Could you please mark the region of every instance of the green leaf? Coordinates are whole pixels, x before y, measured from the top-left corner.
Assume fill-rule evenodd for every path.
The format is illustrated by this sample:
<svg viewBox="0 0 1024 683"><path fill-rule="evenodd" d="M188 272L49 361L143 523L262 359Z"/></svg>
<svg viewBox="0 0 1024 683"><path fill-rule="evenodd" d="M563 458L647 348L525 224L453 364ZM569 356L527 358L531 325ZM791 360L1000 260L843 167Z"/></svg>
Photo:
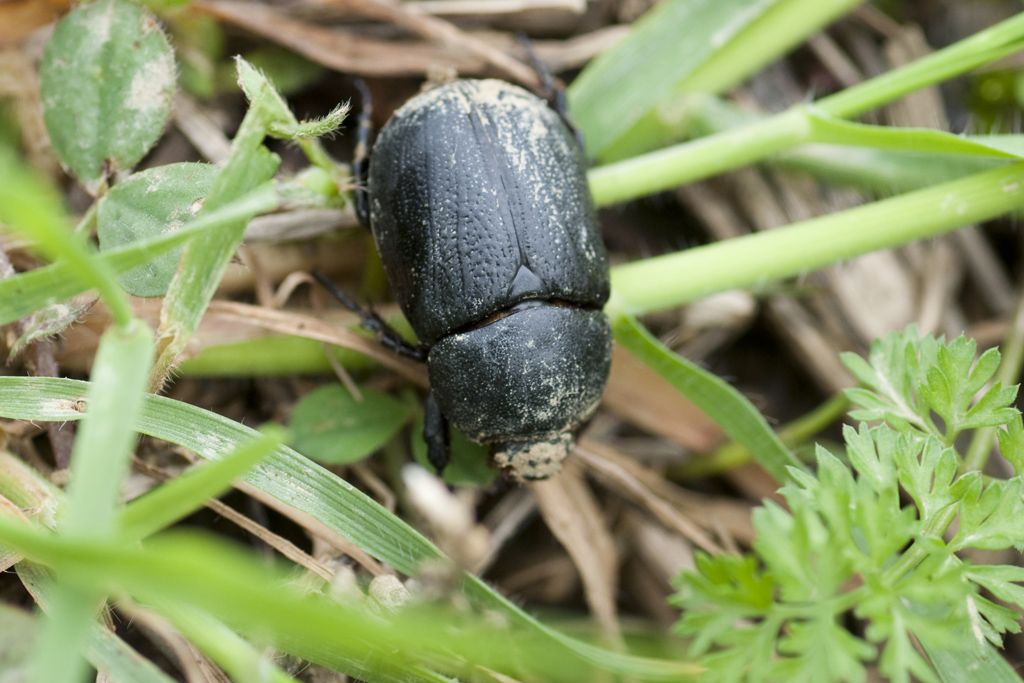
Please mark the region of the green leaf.
<svg viewBox="0 0 1024 683"><path fill-rule="evenodd" d="M730 438L747 448L758 463L780 482L789 480L788 468L805 469L803 465L781 441L757 409L738 391L716 376L674 353L659 342L630 315L613 309L609 313L615 340L628 349L670 383L716 422Z"/></svg>
<svg viewBox="0 0 1024 683"><path fill-rule="evenodd" d="M954 501L951 486L956 475L958 463L956 452L951 448L945 447L937 439L930 438L916 443L906 438L900 448L896 449L893 454L900 483L913 499L918 508L920 519L931 519L934 515Z"/></svg>
<svg viewBox="0 0 1024 683"><path fill-rule="evenodd" d="M497 476L498 472L493 466L489 447L471 441L461 431L449 425L449 452L450 460L441 475L443 480L450 485L480 488L490 485ZM424 416L422 412L418 414L412 430L410 447L414 458L420 465L433 473L434 469L427 459L427 445L423 437Z"/></svg>
<svg viewBox="0 0 1024 683"><path fill-rule="evenodd" d="M41 84L45 123L55 150L61 160L94 193L113 172L132 168L161 136L170 114L176 78L173 52L156 19L147 11L127 0L96 0L73 8L59 23L45 50L41 70Z"/></svg>
<svg viewBox="0 0 1024 683"><path fill-rule="evenodd" d="M100 202L97 219L99 244L102 252L131 244L145 239L175 232L193 220L199 212L218 170L209 164L185 162L161 166L134 174L114 187ZM155 297L164 295L177 267L181 252L179 247L121 275L120 283L132 295L142 297Z"/></svg>
<svg viewBox="0 0 1024 683"><path fill-rule="evenodd" d="M973 480L973 485L964 492L960 502L960 524L956 535L950 543L951 548L958 550L970 547L980 549L997 550L1013 547L1019 550L1024 549L1024 526L1020 521L1024 516L1024 482L1019 478L1008 480L990 480L986 486L978 478Z"/></svg>
<svg viewBox="0 0 1024 683"><path fill-rule="evenodd" d="M905 426L911 426L924 433L928 433L931 425L927 418L927 408L917 395L916 388L923 384L922 363L919 356L931 346L926 342L920 343L916 329L912 326L901 332L894 332L884 338L873 343L867 361L853 354L846 353L841 356L842 362L870 392L856 391L847 394L851 401L862 409L850 412L855 419L887 422L899 430Z"/></svg>
<svg viewBox="0 0 1024 683"><path fill-rule="evenodd" d="M977 681L987 683L1021 683L1021 678L1005 658L988 643L980 642L969 632L961 632L956 635L957 647L944 643L940 646L935 646L925 638L919 639L924 649L943 683L963 683Z"/></svg>
<svg viewBox="0 0 1024 683"><path fill-rule="evenodd" d="M842 361L866 388L849 390L846 395L860 408L850 413L856 419L887 422L898 430L912 428L925 436L935 436L950 444L964 430L1001 426L1020 419L1018 411L1011 406L1016 397L1017 386L1003 387L997 382L975 398L999 367L1000 357L998 350L992 348L975 360L976 344L964 336L949 342L929 336L918 339L916 329L912 327L902 332L896 332L872 344L868 363L852 354L843 354ZM931 418L933 412L942 419L942 426L936 425Z"/></svg>
<svg viewBox="0 0 1024 683"><path fill-rule="evenodd" d="M885 429L872 430L866 424L861 424L858 430L846 424L843 429L843 435L847 448L847 456L851 464L861 479L867 479L876 491L892 489L896 477L896 473L892 455L899 447L895 442L897 434L891 430Z"/></svg>
<svg viewBox="0 0 1024 683"><path fill-rule="evenodd" d="M997 431L999 449L1004 458L1011 464L1017 476L1024 475L1024 422L1019 414L1015 419L1009 420L1006 424L1006 429Z"/></svg>
<svg viewBox="0 0 1024 683"><path fill-rule="evenodd" d="M792 656L788 662L779 666L775 673L784 675L784 680L811 683L832 681L841 682L866 681L867 673L862 661L870 661L875 655L875 648L863 640L853 635L837 622L835 616L825 609L824 614L815 614L812 620L790 623L788 631L779 638L779 653Z"/></svg>
<svg viewBox="0 0 1024 683"><path fill-rule="evenodd" d="M965 576L983 587L999 600L1016 605L1024 610L1024 586L1017 585L1024 581L1024 567L1009 565L969 565L965 572Z"/></svg>
<svg viewBox="0 0 1024 683"><path fill-rule="evenodd" d="M391 439L411 417L411 409L407 404L377 390L361 388L362 400L355 399L347 389L338 384L319 388L303 397L294 408L289 427L294 436L293 445L296 450L320 462L334 464L348 464L357 462L375 452Z"/></svg>
<svg viewBox="0 0 1024 683"><path fill-rule="evenodd" d="M715 607L728 607L728 624L724 624L724 628L731 628L733 621L742 618L751 618L765 615L773 603L775 584L772 576L762 571L753 557L725 554L714 556L699 552L695 558L695 571L681 574L677 583L679 591L672 599L673 604L683 608L685 613L677 629L681 634L697 636L690 651L703 652L714 635L706 630L706 624L696 624L698 613L712 602Z"/></svg>

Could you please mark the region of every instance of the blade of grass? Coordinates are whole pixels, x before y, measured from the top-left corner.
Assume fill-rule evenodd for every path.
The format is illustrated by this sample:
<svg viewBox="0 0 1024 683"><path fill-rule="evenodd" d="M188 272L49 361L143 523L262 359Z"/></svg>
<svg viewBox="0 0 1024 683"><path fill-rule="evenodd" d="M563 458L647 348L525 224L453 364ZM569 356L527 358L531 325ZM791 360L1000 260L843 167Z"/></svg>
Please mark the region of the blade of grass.
<svg viewBox="0 0 1024 683"><path fill-rule="evenodd" d="M99 254L94 259L116 275L127 271L177 247L205 232L223 229L256 214L269 212L279 207L281 199L277 188L271 183L266 183L233 201L197 217L175 232L141 241ZM58 303L89 289L92 285L75 277L75 266L65 260L9 278L0 281L0 325L14 321L46 306Z"/></svg>
<svg viewBox="0 0 1024 683"><path fill-rule="evenodd" d="M125 477L136 437L133 427L141 408L152 355L152 332L139 320L131 319L128 324L110 329L102 336L93 367L89 389L85 397L85 415L74 445L66 512L60 522L60 531L70 537L82 539L110 538L114 533L120 484ZM80 655L89 637L96 611L102 602L102 592L63 575L53 590L52 609L44 624L32 661L34 680L56 683L73 683L82 677L86 667Z"/></svg>
<svg viewBox="0 0 1024 683"><path fill-rule="evenodd" d="M808 120L807 105L800 105L782 113L697 140L593 169L588 176L596 204L603 206L661 191L761 160L800 144L813 142L813 122ZM815 108L833 117L850 118L921 88L926 87L1018 51L1024 48L1024 13L971 36L931 55L814 103Z"/></svg>
<svg viewBox="0 0 1024 683"><path fill-rule="evenodd" d="M233 681L260 681L266 683L299 683L296 679L288 675L271 661L268 654L261 654L248 642L224 624L201 610L168 601L158 602L158 610L166 618L207 656L225 671Z"/></svg>
<svg viewBox="0 0 1024 683"><path fill-rule="evenodd" d="M150 386L156 389L161 387L195 330L216 290L225 269L241 242L251 215L218 230L206 232L187 243L164 300L160 323L158 353ZM270 180L276 171L281 160L262 145L268 126L267 115L263 104L257 99L248 110L232 143L232 154L211 187L203 211L216 209L242 196Z"/></svg>
<svg viewBox="0 0 1024 683"><path fill-rule="evenodd" d="M1005 165L1007 160L994 157L939 153L919 153L915 151L842 146L812 143L784 152L765 161L785 170L803 171L831 184L850 185L882 195L910 191ZM757 115L725 100L711 96L691 96L680 122L680 136L701 137L759 120ZM1014 135L973 136L967 139L1024 157L1024 136ZM885 128L897 131L902 129Z"/></svg>
<svg viewBox="0 0 1024 683"><path fill-rule="evenodd" d="M52 259L63 259L68 265L68 274L88 287L95 287L109 308L116 323L122 326L128 325L132 315L128 299L118 284L114 275L104 263L92 258L84 236L70 232L70 224L62 209L63 201L55 190L21 166L9 149L0 145L0 222L6 223L7 229L15 231L29 238L43 254Z"/></svg>
<svg viewBox="0 0 1024 683"><path fill-rule="evenodd" d="M120 520L121 538L142 539L167 527L195 511L207 500L215 497L229 489L234 481L246 473L280 446L284 438L284 431L274 425L263 428L263 434L253 442L244 444L229 454L220 459L190 470L178 477L165 483L127 505L122 511Z"/></svg>
<svg viewBox="0 0 1024 683"><path fill-rule="evenodd" d="M97 670L103 673L114 683L170 683L171 679L101 624L93 622L85 648L85 657ZM0 485L4 498L16 502L18 507L27 511L33 519L51 528L57 524L54 513L63 494L22 461L4 452L0 452ZM20 560L16 567L17 573L34 600L47 613L52 603L53 577L48 571L26 560ZM38 632L40 619L32 619L32 630ZM25 656L26 666L32 650L31 646ZM33 632L33 641L38 640L37 634Z"/></svg>
<svg viewBox="0 0 1024 683"><path fill-rule="evenodd" d="M787 447L792 448L806 443L823 430L841 418L849 406L849 401L843 393L838 393L810 412L780 428L777 432L779 438ZM692 479L713 476L733 469L750 461L753 457L750 451L737 441L731 441L705 456L690 459L683 463L669 469L668 474L672 479Z"/></svg>
<svg viewBox="0 0 1024 683"><path fill-rule="evenodd" d="M833 116L815 106L806 109L811 123L810 143L863 147L884 150L897 150L925 154L933 154L995 157L1007 160L1021 160L1021 154L999 144L999 138L989 137L964 137L940 130L921 128L906 128L874 125L852 122Z"/></svg>
<svg viewBox="0 0 1024 683"><path fill-rule="evenodd" d="M413 528L348 483L283 445L245 477L247 482L284 505L305 514L401 572L412 575L424 561L443 558L441 552ZM211 412L163 397L150 395L136 426L140 432L188 448L204 458L215 459L257 436L256 431ZM673 680L689 665L618 654L592 646L550 629L476 577L466 575L466 587L472 597L485 606L492 607L537 636L564 648L558 653L579 658L583 662L608 672L644 680ZM82 418L76 406L88 387L86 382L57 378L0 377L0 417L46 421L70 421Z"/></svg>
<svg viewBox="0 0 1024 683"><path fill-rule="evenodd" d="M589 156L602 159L619 158L656 146L661 140L653 134L657 106L681 92L721 92L735 85L857 4L862 0L715 0L709 1L665 0L632 25L629 36L589 64L570 86L568 93L571 115L583 132Z"/></svg>
<svg viewBox="0 0 1024 683"><path fill-rule="evenodd" d="M84 543L49 535L24 524L0 518L0 539L26 555L95 582L107 582L112 589L122 589L145 600L147 596L199 606L252 635L267 634L278 647L309 660L347 671L371 681L418 679L415 670L421 665L463 676L478 665L519 676L521 672L531 679L574 681L580 678L580 660L553 656L551 641L543 642L516 629L488 627L479 617L465 616L447 609L406 607L384 619L359 609L344 606L321 594L305 594L286 583L286 575L273 571L222 541L193 534L165 534L148 542L143 549L108 543ZM690 665L669 662L673 681L695 671ZM441 621L450 625L446 630L436 628ZM493 647L498 637L506 646Z"/></svg>
<svg viewBox="0 0 1024 683"><path fill-rule="evenodd" d="M628 313L637 314L679 305L712 293L729 289L759 286L865 253L936 235L962 226L996 217L1024 206L1024 164L1014 164L838 213L820 217L785 227L619 266L612 270L612 289L619 306Z"/></svg>
<svg viewBox="0 0 1024 683"><path fill-rule="evenodd" d="M760 464L781 484L790 482L788 468L805 469L804 465L788 449L771 428L758 410L738 391L716 375L700 368L686 359L673 352L658 341L631 316L613 309L610 313L615 339L668 381L717 423L733 440L747 448L755 460Z"/></svg>
<svg viewBox="0 0 1024 683"><path fill-rule="evenodd" d="M87 641L84 650L85 657L89 663L115 683L169 683L173 680L103 625L92 619ZM55 587L53 574L40 565L24 560L16 566L17 574L38 605L46 612L50 611L54 597Z"/></svg>
<svg viewBox="0 0 1024 683"><path fill-rule="evenodd" d="M166 605L161 609L188 637L238 680L269 680L275 683L294 683L294 679L287 676L237 634L205 613L177 605ZM168 683L172 680L99 623L93 623L85 653L87 660L115 683ZM56 510L63 502L63 493L22 461L6 453L0 452L0 494L7 496L21 508L33 511L33 517L51 529L56 527ZM243 460L251 461L263 442L274 442L272 433L242 448L224 459L185 474L191 481L202 479L199 483L209 494L212 487L206 485L214 478L230 483L233 476L228 470L239 470ZM40 566L23 560L17 567L18 575L37 603L45 610L49 610L53 578L50 572ZM153 528L153 523L147 520L149 512L169 520L168 513L154 504L152 494L127 505L121 518L141 517L140 524ZM181 513L184 506L179 500L185 496L175 496L169 503ZM196 507L201 504L200 496L194 493L190 496ZM259 665L259 675L253 675L253 665ZM130 530L125 536L135 539Z"/></svg>

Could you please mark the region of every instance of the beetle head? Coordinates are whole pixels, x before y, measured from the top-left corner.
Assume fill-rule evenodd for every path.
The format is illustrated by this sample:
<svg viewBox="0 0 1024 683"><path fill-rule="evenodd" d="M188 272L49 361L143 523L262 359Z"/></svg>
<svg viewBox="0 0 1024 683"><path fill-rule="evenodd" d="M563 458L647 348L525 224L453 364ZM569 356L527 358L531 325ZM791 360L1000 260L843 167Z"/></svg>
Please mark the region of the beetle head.
<svg viewBox="0 0 1024 683"><path fill-rule="evenodd" d="M547 479L557 474L561 469L561 463L569 454L572 444L572 434L563 433L546 440L521 442L507 442L496 446L493 455L495 464L514 480L521 482Z"/></svg>

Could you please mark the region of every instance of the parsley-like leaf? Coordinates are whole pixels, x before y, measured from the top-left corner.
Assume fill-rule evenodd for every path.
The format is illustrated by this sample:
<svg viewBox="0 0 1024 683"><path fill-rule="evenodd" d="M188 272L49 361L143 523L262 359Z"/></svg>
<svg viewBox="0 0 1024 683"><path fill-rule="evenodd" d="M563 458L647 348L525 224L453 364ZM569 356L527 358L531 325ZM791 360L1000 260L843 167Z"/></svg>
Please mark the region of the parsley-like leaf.
<svg viewBox="0 0 1024 683"><path fill-rule="evenodd" d="M984 653L1001 644L1003 633L1021 631L1020 613L1024 610L1024 567L969 564L957 554L968 549L1024 549L1024 421L1012 405L1018 389L991 382L1001 362L998 351L990 350L975 359L976 345L963 336L950 342L928 336L921 338L912 327L873 344L868 360L847 353L842 360L863 386L846 392L857 407L850 415L875 424L844 428L845 460L819 446L816 473L795 470L781 493L786 506L770 501L754 512L755 539L751 556L698 557L696 571L682 575L675 603L685 609L678 631L691 639L691 650L715 674L714 681L864 681L869 663L891 682L939 681L928 655L949 650ZM954 446L960 433L981 428L995 428L1001 450L1018 475L1008 480L990 479L977 471L959 472L962 460ZM956 533L948 543L946 531L955 523Z"/></svg>

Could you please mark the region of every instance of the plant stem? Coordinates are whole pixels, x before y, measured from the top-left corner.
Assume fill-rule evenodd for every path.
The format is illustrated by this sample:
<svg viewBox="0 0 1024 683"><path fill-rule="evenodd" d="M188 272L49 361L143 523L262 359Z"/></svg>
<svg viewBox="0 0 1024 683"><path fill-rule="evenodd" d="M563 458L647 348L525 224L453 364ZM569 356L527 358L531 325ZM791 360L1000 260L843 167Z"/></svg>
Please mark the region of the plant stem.
<svg viewBox="0 0 1024 683"><path fill-rule="evenodd" d="M789 226L619 266L612 271L612 287L617 304L630 313L637 314L677 306L713 293L730 289L755 287L865 253L940 234L964 225L981 221L1012 211L1024 205L1024 163L1007 166L835 214L820 217Z"/></svg>
<svg viewBox="0 0 1024 683"><path fill-rule="evenodd" d="M855 116L897 99L909 93L967 72L973 69L1024 49L1024 14L1019 14L961 40L928 56L822 99L816 103L816 107L838 117L845 118Z"/></svg>
<svg viewBox="0 0 1024 683"><path fill-rule="evenodd" d="M930 554L924 547L919 539L902 555L898 561L885 571L882 581L887 585L893 585L922 561ZM925 521L922 527L920 537L941 537L945 531L955 518L958 507L958 503L951 503L939 511L930 519Z"/></svg>
<svg viewBox="0 0 1024 683"><path fill-rule="evenodd" d="M96 225L99 203L98 199L91 204L74 228L75 233L91 234L92 230Z"/></svg>
<svg viewBox="0 0 1024 683"><path fill-rule="evenodd" d="M1018 301L1013 314L1009 331L1002 344L1002 361L994 379L1005 387L1017 383L1024 366L1024 291L1018 297ZM992 450L992 445L997 431L997 427L986 427L975 431L962 466L962 471L983 470Z"/></svg>
<svg viewBox="0 0 1024 683"><path fill-rule="evenodd" d="M591 190L598 206L604 206L665 190L758 161L807 141L811 133L811 127L803 107L797 107L777 115L717 134L635 157L624 161L595 168L588 174Z"/></svg>
<svg viewBox="0 0 1024 683"><path fill-rule="evenodd" d="M804 104L780 114L711 136L597 168L590 172L591 188L597 205L603 206L658 192L754 162L813 139ZM955 76L1024 48L1024 13L971 36L929 56L818 101L814 108L840 118L852 117L920 89Z"/></svg>

